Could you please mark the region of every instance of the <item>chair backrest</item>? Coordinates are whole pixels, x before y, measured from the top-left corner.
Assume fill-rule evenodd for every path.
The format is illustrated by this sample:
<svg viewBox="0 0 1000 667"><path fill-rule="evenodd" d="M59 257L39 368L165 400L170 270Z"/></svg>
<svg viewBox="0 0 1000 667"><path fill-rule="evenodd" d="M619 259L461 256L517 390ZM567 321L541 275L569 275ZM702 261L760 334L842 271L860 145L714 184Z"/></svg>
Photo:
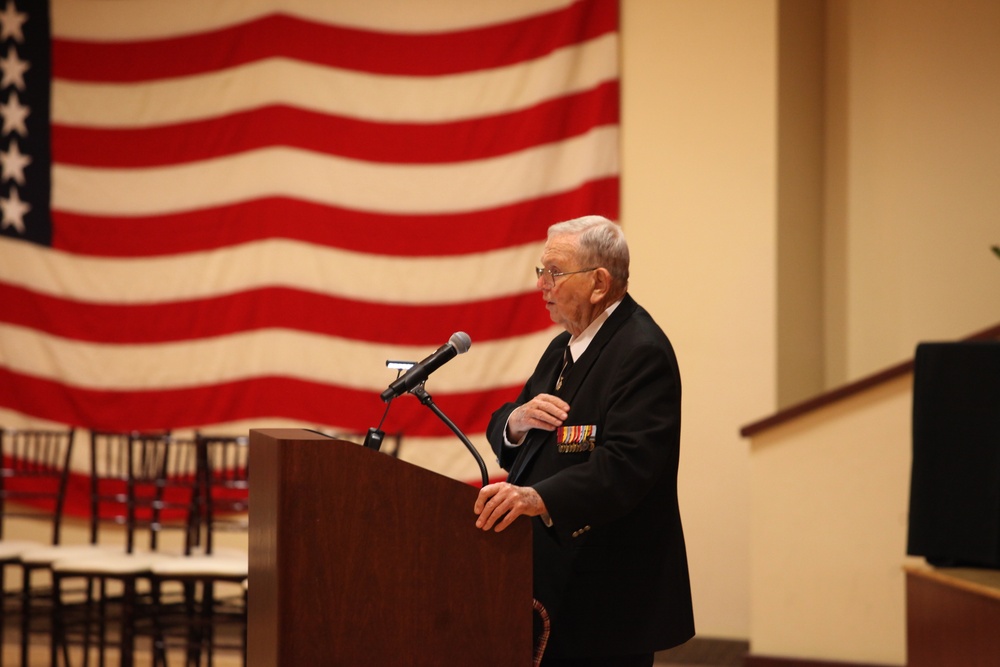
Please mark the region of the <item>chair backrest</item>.
<svg viewBox="0 0 1000 667"><path fill-rule="evenodd" d="M197 534L203 502L202 496L203 478L201 454L199 442L194 438L180 438L174 437L169 439L161 475L157 481L157 491L150 509L150 527L151 545L155 549L158 545L157 536L166 530L184 530L183 547L190 553L190 545L198 540Z"/></svg>
<svg viewBox="0 0 1000 667"><path fill-rule="evenodd" d="M248 532L249 486L249 436L228 436L200 434L196 435L201 459L202 483L201 506L197 509L200 520L201 536L200 541L206 553L213 553L213 534L218 531Z"/></svg>
<svg viewBox="0 0 1000 667"><path fill-rule="evenodd" d="M34 429L30 430L0 429L0 449L2 456L0 463L0 539L4 538L4 527L7 519L16 517L51 522L51 544L59 544L60 532L75 433L73 427L65 430Z"/></svg>
<svg viewBox="0 0 1000 667"><path fill-rule="evenodd" d="M91 543L95 544L99 542L102 525L109 523L124 526L128 525L128 499L130 474L129 453L130 433L93 430L90 433L89 523Z"/></svg>
<svg viewBox="0 0 1000 667"><path fill-rule="evenodd" d="M198 485L198 459L197 448L193 440L174 439L168 432L154 433L92 431L91 439L91 541L97 543L101 525L110 522L124 527L125 548L128 553L134 552L138 537L146 535L149 550L158 550L160 533L166 529L189 530L189 510Z"/></svg>

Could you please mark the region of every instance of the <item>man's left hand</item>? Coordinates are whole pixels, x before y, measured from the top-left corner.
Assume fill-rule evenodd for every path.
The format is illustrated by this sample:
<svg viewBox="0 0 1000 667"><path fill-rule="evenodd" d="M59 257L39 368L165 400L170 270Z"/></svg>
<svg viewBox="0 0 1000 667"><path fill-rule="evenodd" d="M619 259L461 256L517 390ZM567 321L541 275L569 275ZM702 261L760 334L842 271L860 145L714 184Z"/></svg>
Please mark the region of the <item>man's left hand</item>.
<svg viewBox="0 0 1000 667"><path fill-rule="evenodd" d="M504 482L486 485L480 491L473 510L479 517L476 522L477 528L487 531L494 528L497 533L507 528L518 516L540 516L547 513L542 497L533 488L517 486Z"/></svg>

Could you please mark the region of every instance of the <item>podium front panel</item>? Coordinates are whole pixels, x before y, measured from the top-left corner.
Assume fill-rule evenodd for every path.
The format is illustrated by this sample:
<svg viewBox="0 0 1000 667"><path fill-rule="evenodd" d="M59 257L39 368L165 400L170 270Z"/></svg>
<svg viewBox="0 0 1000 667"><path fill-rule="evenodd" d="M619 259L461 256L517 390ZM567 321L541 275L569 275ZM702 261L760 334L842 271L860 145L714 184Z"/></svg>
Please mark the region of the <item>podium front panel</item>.
<svg viewBox="0 0 1000 667"><path fill-rule="evenodd" d="M248 660L250 667L391 664L426 665L529 665L532 657L531 528L528 519L520 519L503 533L483 532L475 527L476 488L358 445L298 429L251 430L250 533L250 567Z"/></svg>

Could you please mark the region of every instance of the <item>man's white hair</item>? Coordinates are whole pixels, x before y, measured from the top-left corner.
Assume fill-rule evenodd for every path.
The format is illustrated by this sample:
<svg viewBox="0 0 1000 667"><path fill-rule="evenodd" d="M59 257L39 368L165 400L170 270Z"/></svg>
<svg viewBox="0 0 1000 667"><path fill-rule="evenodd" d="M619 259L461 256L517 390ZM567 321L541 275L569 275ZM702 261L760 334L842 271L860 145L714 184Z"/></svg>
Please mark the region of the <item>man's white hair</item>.
<svg viewBox="0 0 1000 667"><path fill-rule="evenodd" d="M605 217L597 215L589 215L554 224L548 228L548 238L564 235L576 236L578 240L578 259L582 266L604 267L609 271L615 284L622 288L627 288L630 258L628 246L622 228L616 223Z"/></svg>

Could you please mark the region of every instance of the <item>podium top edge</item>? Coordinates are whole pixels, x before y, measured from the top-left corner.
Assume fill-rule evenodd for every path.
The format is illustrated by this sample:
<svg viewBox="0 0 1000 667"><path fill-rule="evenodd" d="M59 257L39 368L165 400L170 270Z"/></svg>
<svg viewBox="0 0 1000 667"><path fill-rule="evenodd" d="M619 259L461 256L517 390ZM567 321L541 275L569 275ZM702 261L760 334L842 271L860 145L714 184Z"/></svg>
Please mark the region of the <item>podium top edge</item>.
<svg viewBox="0 0 1000 667"><path fill-rule="evenodd" d="M328 440L335 441L337 439L322 433L308 429L302 428L268 428L264 429L251 429L250 434L258 433L267 437L284 440L290 439L301 440Z"/></svg>

